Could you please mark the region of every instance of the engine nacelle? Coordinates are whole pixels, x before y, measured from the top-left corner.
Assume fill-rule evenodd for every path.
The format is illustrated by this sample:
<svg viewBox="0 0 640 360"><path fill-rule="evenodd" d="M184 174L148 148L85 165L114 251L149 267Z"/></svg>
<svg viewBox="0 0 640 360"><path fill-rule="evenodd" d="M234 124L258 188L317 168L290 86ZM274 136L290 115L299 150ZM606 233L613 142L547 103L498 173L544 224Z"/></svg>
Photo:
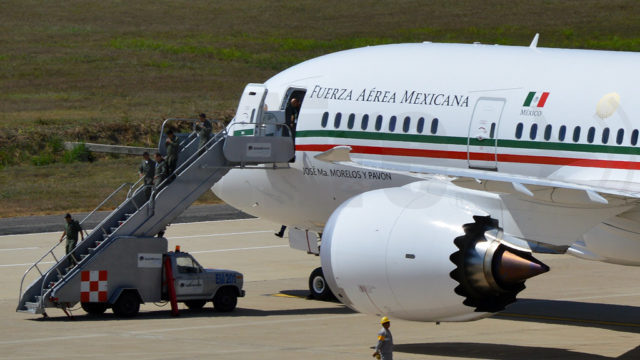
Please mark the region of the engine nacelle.
<svg viewBox="0 0 640 360"><path fill-rule="evenodd" d="M323 233L321 257L325 277L334 294L345 304L360 312L421 321L465 321L477 319L499 310L515 300L515 296L524 288L524 280L548 270L546 266L527 253L507 246L500 241L501 232L496 221L466 200L466 193L474 190L453 191L447 186L423 181L402 187L378 190L365 193L348 200L332 213Z"/></svg>

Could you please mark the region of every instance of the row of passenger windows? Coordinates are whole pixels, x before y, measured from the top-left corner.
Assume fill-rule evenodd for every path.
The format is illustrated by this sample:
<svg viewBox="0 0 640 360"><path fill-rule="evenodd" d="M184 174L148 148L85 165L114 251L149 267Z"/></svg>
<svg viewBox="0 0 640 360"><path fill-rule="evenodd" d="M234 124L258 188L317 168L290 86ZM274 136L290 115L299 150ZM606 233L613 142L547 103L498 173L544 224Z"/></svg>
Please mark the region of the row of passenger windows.
<svg viewBox="0 0 640 360"><path fill-rule="evenodd" d="M601 133L600 142L603 144L608 144L610 137L610 128L604 128ZM593 143L596 139L596 127L590 127L587 131L587 143ZM538 124L533 123L529 129L529 138L532 140L536 140L538 133ZM544 140L549 141L551 138L553 129L552 125L548 124L544 128L543 136ZM573 142L579 142L581 135L581 126L577 126L573 128L572 138ZM615 142L619 145L623 144L625 131L621 127L616 133ZM559 141L565 141L567 133L567 127L563 125L559 127L558 136ZM523 123L517 123L515 134L516 139L521 139L523 135L524 127ZM630 142L634 146L638 143L639 129L632 130Z"/></svg>
<svg viewBox="0 0 640 360"><path fill-rule="evenodd" d="M395 132L398 121L397 116L390 116L388 123L388 132ZM406 133L410 132L412 120L410 116L406 116L402 122L402 131ZM369 122L370 118L368 114L364 114L359 120L361 130L367 130L369 126ZM384 119L383 115L377 115L374 124L375 131L381 131L382 129ZM356 121L356 115L352 113L348 115L346 127L350 130L354 128ZM341 125L343 115L339 112L333 116L333 127L339 129ZM421 134L424 132L425 122L425 117L421 117L417 120L416 127L416 131ZM430 129L431 134L437 134L439 120L435 118L431 120ZM328 126L330 114L326 111L321 118L321 125L324 129Z"/></svg>

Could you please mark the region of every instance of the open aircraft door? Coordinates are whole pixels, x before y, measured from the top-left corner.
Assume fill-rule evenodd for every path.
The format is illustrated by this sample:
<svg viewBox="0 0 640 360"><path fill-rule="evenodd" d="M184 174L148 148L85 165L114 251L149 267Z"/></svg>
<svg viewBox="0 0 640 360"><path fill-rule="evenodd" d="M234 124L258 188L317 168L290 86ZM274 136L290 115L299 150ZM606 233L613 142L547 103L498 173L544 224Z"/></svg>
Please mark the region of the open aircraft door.
<svg viewBox="0 0 640 360"><path fill-rule="evenodd" d="M468 139L468 163L470 168L488 169L493 170L497 169L497 131L503 109L505 103L505 99L489 98L481 98L476 103L470 124Z"/></svg>
<svg viewBox="0 0 640 360"><path fill-rule="evenodd" d="M260 122L262 118L263 106L267 93L267 87L263 84L253 84L251 83L246 86L244 90L238 106L237 112L232 122L233 126L233 131L230 135L240 136L243 135L253 135L255 130L255 124Z"/></svg>

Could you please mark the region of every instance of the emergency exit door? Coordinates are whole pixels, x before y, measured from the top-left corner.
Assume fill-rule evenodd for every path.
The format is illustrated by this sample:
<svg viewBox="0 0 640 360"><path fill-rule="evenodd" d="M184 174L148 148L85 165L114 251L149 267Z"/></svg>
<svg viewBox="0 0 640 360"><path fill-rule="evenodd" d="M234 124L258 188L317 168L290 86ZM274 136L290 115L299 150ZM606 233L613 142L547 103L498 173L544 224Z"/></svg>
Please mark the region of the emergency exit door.
<svg viewBox="0 0 640 360"><path fill-rule="evenodd" d="M470 168L488 169L493 170L497 169L497 130L505 103L505 99L487 98L481 98L476 103L470 124L468 139L468 163Z"/></svg>

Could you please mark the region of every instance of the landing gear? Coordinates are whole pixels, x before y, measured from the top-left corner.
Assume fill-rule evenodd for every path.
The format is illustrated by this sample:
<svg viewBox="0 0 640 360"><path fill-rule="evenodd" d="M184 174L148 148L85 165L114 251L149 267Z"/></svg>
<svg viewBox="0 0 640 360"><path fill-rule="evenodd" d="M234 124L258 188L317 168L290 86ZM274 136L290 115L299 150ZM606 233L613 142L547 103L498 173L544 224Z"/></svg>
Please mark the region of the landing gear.
<svg viewBox="0 0 640 360"><path fill-rule="evenodd" d="M83 302L81 305L82 309L90 315L100 315L104 313L108 307L109 306L105 303L88 303Z"/></svg>
<svg viewBox="0 0 640 360"><path fill-rule="evenodd" d="M330 300L335 298L326 281L321 267L318 267L311 272L309 279L309 288L312 298L319 300Z"/></svg>

